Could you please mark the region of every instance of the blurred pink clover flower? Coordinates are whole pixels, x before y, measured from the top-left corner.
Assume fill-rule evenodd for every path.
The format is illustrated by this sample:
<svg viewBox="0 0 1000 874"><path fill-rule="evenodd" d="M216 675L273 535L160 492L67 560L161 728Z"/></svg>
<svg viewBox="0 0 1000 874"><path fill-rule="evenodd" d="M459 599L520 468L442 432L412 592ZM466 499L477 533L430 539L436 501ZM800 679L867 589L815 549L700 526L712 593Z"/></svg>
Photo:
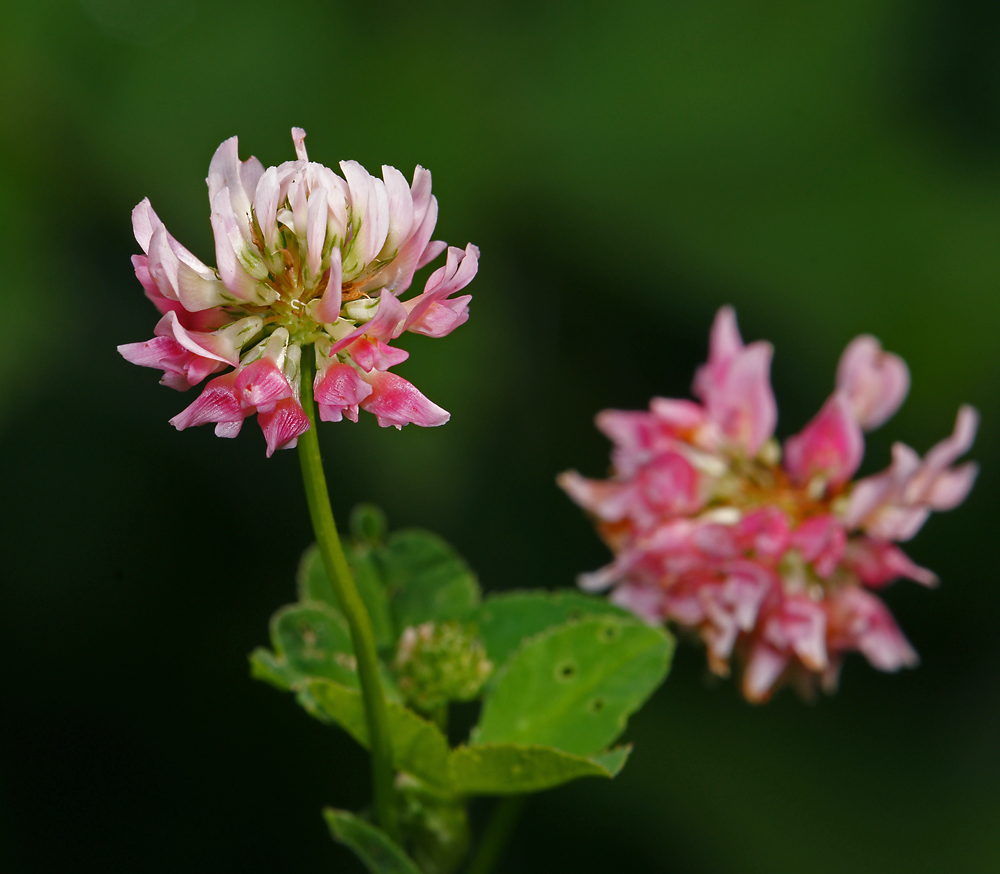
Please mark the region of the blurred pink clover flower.
<svg viewBox="0 0 1000 874"><path fill-rule="evenodd" d="M862 335L850 343L840 359L834 392L814 418L782 447L773 438L778 413L770 382L771 345L761 341L743 345L732 308L721 309L711 331L709 361L697 371L692 390L700 402L655 398L647 411L606 410L597 416L597 425L613 442L611 478L592 480L571 471L558 477L563 490L594 517L599 532L616 556L609 566L580 577L580 585L591 592L613 588L612 599L654 624L665 621L696 634L704 642L711 671L726 676L734 659L740 667L742 692L750 701L765 701L781 683L790 682L806 695L818 688L834 691L845 653L860 651L876 669L891 671L916 664L918 657L876 592L899 577L934 586L935 574L914 564L896 544L914 536L932 511L952 509L965 499L978 473L975 463L952 466L972 445L979 417L971 407L961 406L953 433L923 456L897 442L888 470L854 482L864 451L863 432L881 426L900 406L909 389L909 372L901 358L883 351L877 339Z"/></svg>

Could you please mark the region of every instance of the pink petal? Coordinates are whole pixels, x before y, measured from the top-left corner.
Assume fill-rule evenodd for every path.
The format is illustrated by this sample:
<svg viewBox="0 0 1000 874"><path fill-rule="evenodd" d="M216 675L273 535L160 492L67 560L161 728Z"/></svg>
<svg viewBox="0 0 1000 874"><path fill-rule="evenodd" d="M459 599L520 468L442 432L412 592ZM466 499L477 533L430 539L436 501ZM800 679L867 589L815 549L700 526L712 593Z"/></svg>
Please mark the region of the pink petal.
<svg viewBox="0 0 1000 874"><path fill-rule="evenodd" d="M273 410L278 401L294 396L293 392L281 368L268 358L261 358L239 370L234 387L242 405L245 409L261 411Z"/></svg>
<svg viewBox="0 0 1000 874"><path fill-rule="evenodd" d="M242 408L234 387L236 372L230 372L209 382L195 402L169 421L179 430L211 422L234 424L243 420L249 413Z"/></svg>
<svg viewBox="0 0 1000 874"><path fill-rule="evenodd" d="M266 456L271 457L276 450L290 448L297 446L297 438L310 427L308 418L300 403L294 398L286 398L278 402L271 412L259 412L257 418L266 440Z"/></svg>
<svg viewBox="0 0 1000 874"><path fill-rule="evenodd" d="M352 421L357 422L359 404L373 393L372 386L363 380L354 368L345 363L335 363L327 368L324 372L317 374L314 387L314 396L319 408L321 420L339 422L345 412Z"/></svg>
<svg viewBox="0 0 1000 874"><path fill-rule="evenodd" d="M470 294L438 302L433 302L406 330L434 338L444 337L466 322L469 317L468 307L472 298Z"/></svg>
<svg viewBox="0 0 1000 874"><path fill-rule="evenodd" d="M932 572L915 564L903 551L890 542L866 537L854 538L847 547L844 563L847 568L853 571L864 584L873 587L882 587L898 578L907 578L928 586L937 585L938 577Z"/></svg>
<svg viewBox="0 0 1000 874"><path fill-rule="evenodd" d="M374 371L363 378L373 387L373 393L360 404L363 409L376 415L378 424L383 427L394 426L398 428L410 423L428 427L438 426L447 422L450 417L449 413L427 399L409 382L390 372L382 371Z"/></svg>
<svg viewBox="0 0 1000 874"><path fill-rule="evenodd" d="M662 590L655 586L643 586L626 583L616 588L609 600L616 605L628 610L650 625L658 625L663 621L664 613L664 595Z"/></svg>
<svg viewBox="0 0 1000 874"><path fill-rule="evenodd" d="M740 548L763 557L772 558L780 557L787 549L790 537L790 531L788 519L784 512L776 507L763 507L742 517L733 530Z"/></svg>
<svg viewBox="0 0 1000 874"><path fill-rule="evenodd" d="M336 245L331 252L331 261L327 283L319 303L316 308L316 318L321 322L329 324L335 323L340 316L342 301L342 270L341 251Z"/></svg>
<svg viewBox="0 0 1000 874"><path fill-rule="evenodd" d="M807 597L799 595L786 595L778 606L768 617L764 627L764 638L779 651L792 651L809 670L820 671L827 667L826 630L827 618L823 607Z"/></svg>
<svg viewBox="0 0 1000 874"><path fill-rule="evenodd" d="M409 353L402 349L392 347L379 340L367 337L363 337L352 344L349 349L349 353L352 358L364 371L369 372L373 370L386 370L403 362L409 357Z"/></svg>
<svg viewBox="0 0 1000 874"><path fill-rule="evenodd" d="M822 477L831 488L836 488L848 481L860 465L864 451L864 442L861 430L845 397L837 393L831 397L817 416L797 435L788 439L785 445L785 468L796 482L804 484L818 476Z"/></svg>
<svg viewBox="0 0 1000 874"><path fill-rule="evenodd" d="M798 550L806 562L812 564L819 579L829 579L839 566L847 545L847 535L840 518L827 514L805 520L796 528L791 537L790 546Z"/></svg>
<svg viewBox="0 0 1000 874"><path fill-rule="evenodd" d="M447 263L430 276L421 295L408 301L404 305L408 311L408 315L401 330L408 330L422 318L430 307L437 303L443 302L445 298L469 284L476 275L478 268L479 249L470 243L464 251L453 247L449 248Z"/></svg>
<svg viewBox="0 0 1000 874"><path fill-rule="evenodd" d="M884 352L878 340L870 335L862 335L853 340L845 350L839 362L837 374L837 389L844 394L860 426L865 430L875 429L885 422L896 412L908 393L910 381L908 368L903 360L894 354Z"/></svg>
<svg viewBox="0 0 1000 874"><path fill-rule="evenodd" d="M833 594L828 604L831 633L831 648L841 651L857 650L863 653L870 663L879 670L893 672L903 667L914 667L920 659L898 627L890 612L878 598L859 588L849 586Z"/></svg>
<svg viewBox="0 0 1000 874"><path fill-rule="evenodd" d="M403 306L392 293L382 293L380 297L375 317L357 327L354 331L342 338L332 345L328 355L334 355L345 349L361 337L367 335L377 339L386 340L399 335L399 325L406 319L406 312Z"/></svg>

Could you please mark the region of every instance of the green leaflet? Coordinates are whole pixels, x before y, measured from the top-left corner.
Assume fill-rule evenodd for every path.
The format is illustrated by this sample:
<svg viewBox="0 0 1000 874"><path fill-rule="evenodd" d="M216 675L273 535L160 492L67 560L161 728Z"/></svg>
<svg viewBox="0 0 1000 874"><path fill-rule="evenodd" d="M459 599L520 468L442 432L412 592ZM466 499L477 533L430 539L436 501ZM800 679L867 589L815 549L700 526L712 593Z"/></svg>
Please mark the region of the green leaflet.
<svg viewBox="0 0 1000 874"><path fill-rule="evenodd" d="M627 719L649 696L666 675L673 650L673 639L664 632L635 620L609 616L592 617L550 629L527 642L512 655L485 700L480 723L474 734L474 744L540 744L584 756L594 755L616 739L624 729Z"/></svg>
<svg viewBox="0 0 1000 874"><path fill-rule="evenodd" d="M628 747L619 747L600 756L591 758L544 746L504 743L449 749L445 737L436 726L398 703L389 702L389 720L395 767L417 777L434 790L444 795L511 794L539 791L585 776L614 777L624 764L629 752ZM312 713L322 719L336 722L364 746L368 748L368 736L361 696L358 692L329 681L315 679L300 691L300 702Z"/></svg>
<svg viewBox="0 0 1000 874"><path fill-rule="evenodd" d="M378 648L383 652L393 651L399 636L405 627L431 621L442 622L461 618L478 604L480 595L476 578L465 562L443 539L429 532L412 529L395 532L380 544L368 539L350 544L346 551L357 586L371 618ZM302 601L321 601L337 608L336 600L317 548L314 544L303 554L298 573L299 596ZM358 527L375 528L374 523L359 519Z"/></svg>
<svg viewBox="0 0 1000 874"><path fill-rule="evenodd" d="M397 702L389 701L387 705L394 764L396 768L410 773L443 791L449 791L449 762L450 750L447 740L436 725ZM368 731L362 698L358 690L326 680L311 680L299 693L300 703L311 713L319 718L336 722L363 746L369 748Z"/></svg>
<svg viewBox="0 0 1000 874"><path fill-rule="evenodd" d="M315 601L325 603L339 611L340 607L324 568L318 546L314 543L302 553L298 567L296 577L298 594L300 601Z"/></svg>
<svg viewBox="0 0 1000 874"><path fill-rule="evenodd" d="M510 655L523 641L557 625L596 614L610 614L630 619L630 614L607 601L571 590L549 592L541 591L522 591L506 593L488 598L465 617L467 622L474 624L496 669L504 665Z"/></svg>
<svg viewBox="0 0 1000 874"><path fill-rule="evenodd" d="M629 747L619 747L600 758L588 758L541 746L521 746L513 744L463 746L453 751L451 759L453 792L465 795L495 795L518 794L542 791L580 777L593 776L612 778L619 772L630 752Z"/></svg>
<svg viewBox="0 0 1000 874"><path fill-rule="evenodd" d="M390 536L383 547L372 552L380 568L398 631L429 621L438 622L460 619L479 603L480 592L477 580L463 559L440 537L422 530L402 530Z"/></svg>
<svg viewBox="0 0 1000 874"><path fill-rule="evenodd" d="M356 688L358 681L350 636L346 621L338 611L323 602L309 602L282 607L271 619L271 638L273 653L259 648L250 656L254 676L287 691L295 683L311 677L322 677Z"/></svg>
<svg viewBox="0 0 1000 874"><path fill-rule="evenodd" d="M347 556L357 587L371 619L377 646L380 650L393 647L397 638L390 615L387 598L377 566L373 562L369 548L363 544L347 548ZM313 544L302 555L297 573L298 593L301 601L321 601L331 606L339 612L340 608L327 575L317 546Z"/></svg>
<svg viewBox="0 0 1000 874"><path fill-rule="evenodd" d="M421 874L420 870L398 845L377 827L346 811L326 807L323 812L333 838L348 847L359 857L371 874Z"/></svg>

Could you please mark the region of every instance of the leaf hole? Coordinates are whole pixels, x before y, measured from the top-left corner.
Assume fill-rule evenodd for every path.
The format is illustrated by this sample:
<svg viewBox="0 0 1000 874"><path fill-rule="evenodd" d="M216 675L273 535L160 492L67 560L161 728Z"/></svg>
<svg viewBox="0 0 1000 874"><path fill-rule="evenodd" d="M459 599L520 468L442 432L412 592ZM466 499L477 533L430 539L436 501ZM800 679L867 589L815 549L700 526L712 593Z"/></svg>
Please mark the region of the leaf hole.
<svg viewBox="0 0 1000 874"><path fill-rule="evenodd" d="M618 626L610 624L603 626L598 633L599 639L605 642L611 642L617 639L620 634L620 630Z"/></svg>
<svg viewBox="0 0 1000 874"><path fill-rule="evenodd" d="M605 708L605 702L603 698L598 697L591 699L588 703L588 710L592 713L599 713Z"/></svg>
<svg viewBox="0 0 1000 874"><path fill-rule="evenodd" d="M577 673L577 665L572 662L565 662L558 666L556 670L556 677L561 681L567 682L575 678Z"/></svg>

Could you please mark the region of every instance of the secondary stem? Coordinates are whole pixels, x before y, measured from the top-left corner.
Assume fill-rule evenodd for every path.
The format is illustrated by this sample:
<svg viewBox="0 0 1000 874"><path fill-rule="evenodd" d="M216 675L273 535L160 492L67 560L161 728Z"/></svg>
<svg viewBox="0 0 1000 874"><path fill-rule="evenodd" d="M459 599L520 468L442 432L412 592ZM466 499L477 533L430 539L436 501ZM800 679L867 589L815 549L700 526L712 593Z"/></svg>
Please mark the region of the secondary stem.
<svg viewBox="0 0 1000 874"><path fill-rule="evenodd" d="M302 360L301 403L310 421L310 428L299 437L298 450L310 516L325 570L350 630L365 709L372 760L374 807L379 824L393 838L399 837L393 787L394 771L386 702L382 687L372 623L349 568L333 517L320 453L312 388L313 370L308 349Z"/></svg>
<svg viewBox="0 0 1000 874"><path fill-rule="evenodd" d="M490 874L501 857L527 799L523 794L503 798L497 802L490 820L484 833L474 858L468 869L467 874Z"/></svg>

